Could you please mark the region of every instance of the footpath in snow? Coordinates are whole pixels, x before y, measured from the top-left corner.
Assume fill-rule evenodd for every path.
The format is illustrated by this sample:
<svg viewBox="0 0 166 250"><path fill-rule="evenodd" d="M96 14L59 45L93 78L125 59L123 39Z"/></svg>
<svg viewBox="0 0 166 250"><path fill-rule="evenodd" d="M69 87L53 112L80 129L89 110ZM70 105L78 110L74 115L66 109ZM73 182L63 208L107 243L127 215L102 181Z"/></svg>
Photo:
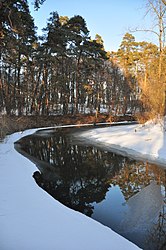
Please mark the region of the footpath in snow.
<svg viewBox="0 0 166 250"><path fill-rule="evenodd" d="M72 210L59 203L50 196L42 189L37 186L32 176L36 168L34 164L15 151L14 146L14 142L18 140L22 137L35 132L35 130L31 130L21 133L16 133L7 137L4 141L0 143L0 195L1 199L0 204L0 250L34 250L38 249L43 250L113 250L135 250L140 248L135 245L103 225L80 213ZM91 130L89 134L84 134L84 136L100 142L104 145L104 140L107 145L113 140L108 138L108 133L112 133L114 130L114 144L116 135L118 134L119 139L126 134L126 128L128 132L134 131L135 127L129 128L121 127L122 128L114 127L103 129L95 130ZM119 142L122 147L126 146L121 144L122 138ZM136 142L139 146L139 141Z"/></svg>

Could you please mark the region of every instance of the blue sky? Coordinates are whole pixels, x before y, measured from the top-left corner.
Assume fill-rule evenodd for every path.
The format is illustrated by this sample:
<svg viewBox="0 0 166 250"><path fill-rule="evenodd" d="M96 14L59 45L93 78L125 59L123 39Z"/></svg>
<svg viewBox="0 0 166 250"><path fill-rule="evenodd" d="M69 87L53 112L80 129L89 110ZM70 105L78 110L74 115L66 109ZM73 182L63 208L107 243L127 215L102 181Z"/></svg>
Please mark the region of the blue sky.
<svg viewBox="0 0 166 250"><path fill-rule="evenodd" d="M84 18L86 22L92 38L97 34L101 35L104 41L105 49L111 51L117 51L122 40L123 36L126 32L129 32L129 28L135 28L137 27L142 28L149 27L151 22L150 18L144 18L146 11L145 5L147 0L46 0L46 2L42 5L38 11L34 11L32 6L30 6L31 13L35 21L35 25L39 27L38 32L41 35L41 29L46 26L46 22L49 17L50 12L57 11L60 16L66 16L71 17L75 15L80 15ZM149 34L151 33L137 32L133 34L137 41L141 41L145 40L149 42L155 42L154 37Z"/></svg>

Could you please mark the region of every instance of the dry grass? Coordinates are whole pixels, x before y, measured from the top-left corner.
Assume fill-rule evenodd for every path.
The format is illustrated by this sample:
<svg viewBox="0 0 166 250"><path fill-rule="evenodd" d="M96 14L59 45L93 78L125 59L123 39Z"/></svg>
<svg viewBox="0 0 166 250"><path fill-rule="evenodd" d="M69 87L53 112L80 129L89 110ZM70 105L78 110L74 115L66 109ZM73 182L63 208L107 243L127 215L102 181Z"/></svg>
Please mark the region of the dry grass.
<svg viewBox="0 0 166 250"><path fill-rule="evenodd" d="M147 122L149 120L153 119L154 117L152 114L148 113L140 113L136 115L135 114L135 119L141 124L143 124Z"/></svg>
<svg viewBox="0 0 166 250"><path fill-rule="evenodd" d="M9 129L8 126L6 119L6 117L4 116L0 116L0 140L3 139L6 135Z"/></svg>
<svg viewBox="0 0 166 250"><path fill-rule="evenodd" d="M110 117L108 114L99 114L97 118L96 118L94 113L94 115L84 114L86 115L79 114L77 115L71 115L59 116L61 115L55 116L20 116L22 117L14 116L0 116L0 139L2 139L8 134L14 133L15 132L22 131L27 129L43 127L49 127L59 125L81 124L95 123L102 122L109 122L118 121L131 120L135 120L133 117L127 116Z"/></svg>

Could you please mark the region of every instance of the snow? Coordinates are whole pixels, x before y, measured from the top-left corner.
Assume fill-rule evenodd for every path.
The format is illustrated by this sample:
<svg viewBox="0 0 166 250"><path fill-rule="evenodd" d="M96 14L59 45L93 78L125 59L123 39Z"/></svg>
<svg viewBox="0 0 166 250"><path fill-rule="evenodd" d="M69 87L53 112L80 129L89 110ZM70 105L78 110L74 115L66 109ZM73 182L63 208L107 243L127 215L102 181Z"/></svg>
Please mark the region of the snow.
<svg viewBox="0 0 166 250"><path fill-rule="evenodd" d="M66 207L51 197L43 189L39 189L32 177L33 174L36 170L35 165L20 154L15 151L14 146L14 142L18 140L22 137L37 131L35 129L25 131L22 133L16 133L7 137L4 141L0 143L0 195L1 199L0 204L0 250L37 250L35 249L45 250L98 250L104 249L105 250L120 250L139 249L138 247L113 231L111 229L80 213L72 210ZM100 135L107 135L111 131L100 130ZM92 130L90 135L95 137L95 132Z"/></svg>
<svg viewBox="0 0 166 250"><path fill-rule="evenodd" d="M91 129L75 135L81 140L83 140L87 143L92 144L107 150L110 151L117 152L122 155L131 157L131 158L148 161L151 163L155 163L165 168L166 168L166 131L165 133L163 122L159 122L157 123L152 121L142 125L137 124L133 125L117 126L112 126L103 128Z"/></svg>

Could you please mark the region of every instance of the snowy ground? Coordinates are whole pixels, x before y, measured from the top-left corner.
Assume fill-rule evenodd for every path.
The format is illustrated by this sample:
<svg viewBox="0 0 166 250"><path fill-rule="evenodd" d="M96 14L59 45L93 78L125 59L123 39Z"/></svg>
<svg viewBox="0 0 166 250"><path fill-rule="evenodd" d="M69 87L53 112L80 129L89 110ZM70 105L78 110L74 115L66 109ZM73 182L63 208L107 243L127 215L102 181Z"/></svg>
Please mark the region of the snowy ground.
<svg viewBox="0 0 166 250"><path fill-rule="evenodd" d="M134 159L147 160L151 163L156 163L166 169L166 132L164 129L163 122L161 121L156 124L155 120L142 125L132 125L118 126L102 128L93 129L77 134L76 133L76 137L80 139L85 141L90 144L96 145L105 149L120 153L120 154L134 158Z"/></svg>
<svg viewBox="0 0 166 250"><path fill-rule="evenodd" d="M64 206L50 196L42 189L38 188L32 177L34 171L36 171L35 165L14 150L14 142L26 135L34 132L36 130L30 130L22 133L16 133L6 138L5 141L0 143L0 229L0 249L3 250L76 250L122 250L139 249L137 246L115 233L110 229L78 212L72 210ZM122 133L125 137L126 130L124 126L120 128L100 129L100 133L94 132L91 129L90 136L94 139L99 141L99 135L108 139L108 132L121 134L121 138L120 142L122 142ZM139 146L139 142L137 139L137 143ZM86 137L90 135L83 135Z"/></svg>

